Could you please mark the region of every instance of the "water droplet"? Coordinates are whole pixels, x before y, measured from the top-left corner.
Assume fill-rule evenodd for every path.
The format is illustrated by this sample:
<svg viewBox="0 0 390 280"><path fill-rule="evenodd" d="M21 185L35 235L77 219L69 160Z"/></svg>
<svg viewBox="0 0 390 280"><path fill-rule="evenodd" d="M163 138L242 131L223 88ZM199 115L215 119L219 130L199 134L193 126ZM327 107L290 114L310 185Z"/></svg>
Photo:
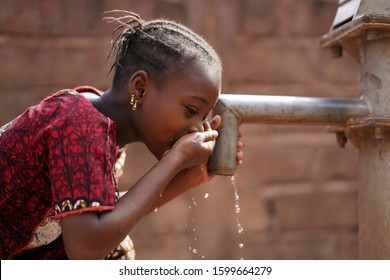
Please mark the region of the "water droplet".
<svg viewBox="0 0 390 280"><path fill-rule="evenodd" d="M205 193L204 197L206 200L209 196L209 193Z"/></svg>
<svg viewBox="0 0 390 280"><path fill-rule="evenodd" d="M192 251L194 254L197 254L197 249L194 248Z"/></svg>
<svg viewBox="0 0 390 280"><path fill-rule="evenodd" d="M239 247L240 249L244 248L244 244L243 243L239 243Z"/></svg>
<svg viewBox="0 0 390 280"><path fill-rule="evenodd" d="M157 212L158 211L158 207L157 206L154 210L154 212Z"/></svg>

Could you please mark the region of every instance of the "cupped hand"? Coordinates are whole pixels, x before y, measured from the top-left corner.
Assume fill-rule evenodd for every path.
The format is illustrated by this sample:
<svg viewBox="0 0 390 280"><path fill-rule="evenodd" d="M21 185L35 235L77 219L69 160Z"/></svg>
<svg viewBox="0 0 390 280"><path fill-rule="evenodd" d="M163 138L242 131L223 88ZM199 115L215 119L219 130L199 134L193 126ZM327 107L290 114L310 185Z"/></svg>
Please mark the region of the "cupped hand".
<svg viewBox="0 0 390 280"><path fill-rule="evenodd" d="M182 169L188 168L207 162L207 160L212 153L215 145L215 140L219 133L215 130L209 129L201 132L196 132L188 134L180 138L173 146L170 150L170 152L175 153L179 158L181 163Z"/></svg>
<svg viewBox="0 0 390 280"><path fill-rule="evenodd" d="M191 168L186 171L187 175L196 178L198 183L199 184L207 182L215 176L212 174L208 173L207 166L208 159L200 164ZM210 131L218 129L221 123L221 119L219 115L216 115L210 122L204 121L203 125L204 131ZM243 136L241 131L239 131L239 137L237 143L237 157L236 155L237 166L241 166L243 159L243 153L244 143L242 140Z"/></svg>
<svg viewBox="0 0 390 280"><path fill-rule="evenodd" d="M208 173L207 168L208 156L204 161L200 163L189 168L184 169L180 173L180 177L185 178L185 182L188 182L193 187L209 181L214 177L214 174ZM220 126L221 122L221 118L219 116L215 116L209 123L207 120L203 122L203 128L204 132L216 130ZM239 139L237 143L237 165L242 165L243 155L242 149L244 148L244 142L240 139L242 139L242 134L243 133L239 132Z"/></svg>
<svg viewBox="0 0 390 280"><path fill-rule="evenodd" d="M207 182L215 176L212 174L208 173L207 166L209 156L211 155L215 145L215 138L216 140L215 130L217 130L221 123L221 117L217 114L210 122L206 120L203 123L203 128L204 132L200 132L200 135L196 135L193 133L185 136L178 140L172 149L167 151L164 155L171 151L174 147L179 148L186 143L193 141L197 142L203 152L201 157L197 155L196 160L194 157L192 162L187 162L189 166L182 170L181 175L189 179L189 181L196 181L195 185ZM237 157L236 155L237 166L240 166L242 163L244 154L243 153L244 143L242 140L243 136L241 131L239 131L239 137L237 143ZM198 163L194 164L195 161L199 161ZM211 133L213 134L202 134L205 133ZM207 139L206 135L209 135ZM192 157L188 155L190 158Z"/></svg>

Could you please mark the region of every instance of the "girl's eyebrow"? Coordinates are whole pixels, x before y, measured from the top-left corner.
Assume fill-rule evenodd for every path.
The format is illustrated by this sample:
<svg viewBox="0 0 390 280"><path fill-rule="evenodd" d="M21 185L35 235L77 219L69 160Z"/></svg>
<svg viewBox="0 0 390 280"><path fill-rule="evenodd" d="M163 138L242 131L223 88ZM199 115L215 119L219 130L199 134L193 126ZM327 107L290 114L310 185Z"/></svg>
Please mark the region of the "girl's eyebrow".
<svg viewBox="0 0 390 280"><path fill-rule="evenodd" d="M202 97L198 96L190 96L193 98L200 101L205 104L207 105L208 104L207 100Z"/></svg>

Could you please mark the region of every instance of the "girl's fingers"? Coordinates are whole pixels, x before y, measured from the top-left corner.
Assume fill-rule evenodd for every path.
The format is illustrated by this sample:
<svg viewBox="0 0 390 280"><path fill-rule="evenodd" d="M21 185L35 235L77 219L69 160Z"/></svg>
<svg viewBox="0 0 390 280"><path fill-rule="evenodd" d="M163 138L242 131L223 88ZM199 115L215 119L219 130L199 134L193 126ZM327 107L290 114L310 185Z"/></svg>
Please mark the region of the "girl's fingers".
<svg viewBox="0 0 390 280"><path fill-rule="evenodd" d="M237 144L237 148L240 149L244 148L244 142L240 140L238 140Z"/></svg>
<svg viewBox="0 0 390 280"><path fill-rule="evenodd" d="M239 131L239 138L237 143L237 147L238 151L237 150L237 155L236 159L237 165L242 165L243 157L243 153L242 149L244 148L244 142L241 140L240 140L243 136L241 131Z"/></svg>
<svg viewBox="0 0 390 280"><path fill-rule="evenodd" d="M218 129L219 125L220 127L221 121L221 117L219 115L215 115L217 116L214 116L212 120L210 122L211 129L215 130Z"/></svg>
<svg viewBox="0 0 390 280"><path fill-rule="evenodd" d="M204 131L209 131L213 129L211 127L210 124L207 119L204 121L203 122L203 127Z"/></svg>
<svg viewBox="0 0 390 280"><path fill-rule="evenodd" d="M218 136L218 132L215 130L209 130L204 132L203 131L204 138L203 142L207 142L215 140Z"/></svg>
<svg viewBox="0 0 390 280"><path fill-rule="evenodd" d="M236 161L237 165L241 165L243 160L243 151L238 151L237 154Z"/></svg>

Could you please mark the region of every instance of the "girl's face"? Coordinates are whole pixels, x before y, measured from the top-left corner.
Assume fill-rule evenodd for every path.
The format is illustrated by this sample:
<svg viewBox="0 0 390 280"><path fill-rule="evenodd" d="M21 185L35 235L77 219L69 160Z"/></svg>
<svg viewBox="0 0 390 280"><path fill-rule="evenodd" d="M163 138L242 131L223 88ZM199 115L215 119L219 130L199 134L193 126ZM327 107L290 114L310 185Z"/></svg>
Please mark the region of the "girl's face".
<svg viewBox="0 0 390 280"><path fill-rule="evenodd" d="M152 82L147 88L141 104L137 109L137 118L136 129L139 137L145 144L150 151L154 154L157 159L161 159L165 151L171 148L176 141L181 137L189 133L203 131L203 122L210 111L214 106L218 98L221 88L221 72L201 65L196 65L184 73L173 75L159 88Z"/></svg>

